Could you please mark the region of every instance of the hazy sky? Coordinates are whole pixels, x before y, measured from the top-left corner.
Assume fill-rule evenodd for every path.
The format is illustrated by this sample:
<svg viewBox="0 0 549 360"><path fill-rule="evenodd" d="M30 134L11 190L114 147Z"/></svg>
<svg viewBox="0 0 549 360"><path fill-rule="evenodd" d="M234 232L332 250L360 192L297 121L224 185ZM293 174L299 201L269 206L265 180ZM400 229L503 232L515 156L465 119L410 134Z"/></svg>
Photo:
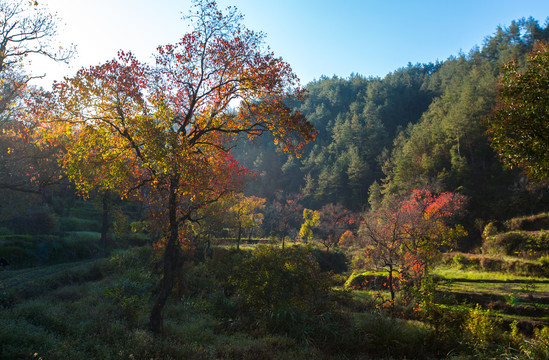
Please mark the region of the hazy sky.
<svg viewBox="0 0 549 360"><path fill-rule="evenodd" d="M245 23L250 29L267 34L266 42L276 54L286 60L305 84L323 75L347 77L352 73L381 77L409 63L423 63L447 60L449 56L468 51L476 45L481 46L485 37L493 34L498 26L507 26L514 20L531 16L544 26L549 15L549 0L302 0L217 0L220 8L234 4L245 16ZM132 50L142 61L148 61L158 45L176 42L188 29L180 17L190 9L191 0L44 0L39 1L61 17L60 38L64 43L75 43L79 54L69 66L51 65L52 62L33 60L32 71L35 76L47 72L47 77L39 84L46 87L54 80L58 80L84 66L95 65L114 57L118 50Z"/></svg>

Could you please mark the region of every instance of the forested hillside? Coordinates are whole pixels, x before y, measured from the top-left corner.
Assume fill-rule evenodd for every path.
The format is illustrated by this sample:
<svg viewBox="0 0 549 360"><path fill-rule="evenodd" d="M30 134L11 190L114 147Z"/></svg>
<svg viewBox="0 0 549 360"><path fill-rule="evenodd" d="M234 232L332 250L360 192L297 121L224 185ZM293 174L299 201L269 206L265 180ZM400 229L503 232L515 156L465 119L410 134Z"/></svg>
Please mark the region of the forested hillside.
<svg viewBox="0 0 549 360"><path fill-rule="evenodd" d="M547 183L530 184L518 171L505 171L489 145L485 119L495 108L497 87L500 66L514 58L523 64L526 55L536 41L549 40L549 28L530 18L515 21L507 27L501 27L491 36L487 37L481 47L477 47L436 64L409 64L381 78L367 78L353 74L349 78L323 77L307 85L308 98L297 107L319 131L316 141L310 145L302 159L275 153L274 147L266 141L245 146L245 153L238 155L243 163L258 174L257 180L248 187L248 193L272 199L277 190L300 194L305 207L320 208L327 203L340 203L356 212L367 207L369 202L377 202L387 193L401 193L425 186L436 191L452 191L461 193L469 198L466 221L477 240L484 221L539 211L547 204Z"/></svg>

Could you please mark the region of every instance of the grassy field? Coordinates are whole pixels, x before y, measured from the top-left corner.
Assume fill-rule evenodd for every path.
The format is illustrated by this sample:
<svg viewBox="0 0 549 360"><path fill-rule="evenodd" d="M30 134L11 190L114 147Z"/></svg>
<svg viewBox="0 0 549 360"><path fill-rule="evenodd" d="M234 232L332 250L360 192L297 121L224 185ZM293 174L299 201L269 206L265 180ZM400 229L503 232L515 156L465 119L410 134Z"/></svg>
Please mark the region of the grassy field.
<svg viewBox="0 0 549 360"><path fill-rule="evenodd" d="M155 337L147 329L152 297L159 275L154 270L155 254L148 246L115 252L109 258L6 271L0 273L0 359L13 359L211 359L398 359L402 358L463 359L473 356L479 358L534 359L549 353L549 331L544 332L543 325L549 323L549 279L467 269L446 265L432 271L436 280L433 304L419 303L419 309L405 306L405 296L399 292L393 309L386 307L387 292L376 290L343 290L342 285L349 274L335 276L333 293L321 300L324 304L321 313L305 313L287 310L277 312L255 313L238 295L226 296L214 279L216 271L223 279L245 270L242 266L222 268L238 253L234 250L224 249L212 259L186 268L184 276L165 312L164 337ZM256 250L248 245L236 258L250 256ZM368 276L386 276L378 272L367 272ZM512 321L516 321L517 333L513 333Z"/></svg>

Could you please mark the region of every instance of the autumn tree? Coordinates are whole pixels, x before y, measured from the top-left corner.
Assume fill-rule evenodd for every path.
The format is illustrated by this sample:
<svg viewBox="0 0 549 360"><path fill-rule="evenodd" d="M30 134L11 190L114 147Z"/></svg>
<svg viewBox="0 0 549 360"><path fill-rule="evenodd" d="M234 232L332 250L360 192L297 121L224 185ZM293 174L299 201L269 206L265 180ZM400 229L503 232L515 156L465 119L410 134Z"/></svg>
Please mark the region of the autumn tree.
<svg viewBox="0 0 549 360"><path fill-rule="evenodd" d="M266 199L253 196L248 197L241 193L235 195L232 201L233 205L228 209L229 221L231 223L237 228L237 250L239 250L242 235L244 230L249 230L249 236L251 239L251 235L254 228L261 225L265 215L261 212L265 207Z"/></svg>
<svg viewBox="0 0 549 360"><path fill-rule="evenodd" d="M359 231L359 235L367 256L375 266L388 272L388 283L391 299L394 300L395 294L395 276L399 268L403 263L403 245L405 240L404 225L405 221L400 206L393 200L387 199L383 206L378 207L365 214Z"/></svg>
<svg viewBox="0 0 549 360"><path fill-rule="evenodd" d="M33 68L25 67L25 60L33 56L47 57L55 61L68 61L75 50L71 47L63 49L57 41L57 29L59 18L37 3L23 0L0 0L0 189L35 194L42 194L46 185L59 182L60 173L56 167L52 145L47 149L38 149L34 143L35 139L33 124L21 120L19 116L25 107L25 102L34 98L33 93L27 90L29 80L40 75L32 74Z"/></svg>
<svg viewBox="0 0 549 360"><path fill-rule="evenodd" d="M321 215L320 211L305 208L303 211L303 222L300 228L298 238L302 241L306 242L310 241L314 238L315 234L314 230L317 228L320 221L320 217Z"/></svg>
<svg viewBox="0 0 549 360"><path fill-rule="evenodd" d="M294 236L297 232L300 225L302 211L303 207L300 202L301 198L299 195L286 193L280 190L275 193L275 198L266 211L267 221L270 225L271 230L279 234L282 241L282 248L284 248L286 236Z"/></svg>
<svg viewBox="0 0 549 360"><path fill-rule="evenodd" d="M318 224L319 241L325 246L327 252L333 247L337 245L342 235L356 224L357 220L353 214L340 204L329 203L323 206L320 210L320 216Z"/></svg>
<svg viewBox="0 0 549 360"><path fill-rule="evenodd" d="M525 69L521 67L516 59L503 65L501 71L500 85L498 93L498 106L496 111L489 119L489 132L492 146L496 151L506 166L523 168L528 175L532 178L540 180L549 177L549 47L547 43L538 42L534 45L534 50L527 56Z"/></svg>
<svg viewBox="0 0 549 360"><path fill-rule="evenodd" d="M360 229L359 234L368 256L376 266L387 271L389 288L392 301L395 295L395 275L409 279L415 286L419 286L429 267L442 249L451 247L459 237L464 236L465 232L460 225L453 226L451 220L463 210L465 198L461 195L447 192L436 195L427 190L416 190L412 191L407 198L401 199L394 197L387 197L383 204L365 214Z"/></svg>
<svg viewBox="0 0 549 360"><path fill-rule="evenodd" d="M236 134L246 134L250 139L269 131L281 150L297 152L315 136L314 128L300 113L292 111L287 104L289 98L302 96L296 77L287 63L276 57L263 46L263 35L246 29L242 24L242 16L232 7L222 13L212 1L197 0L187 19L194 28L177 43L158 47L155 67L140 63L133 55L121 52L118 58L101 65L80 70L77 75L58 84L55 88L44 129L51 136L69 133L73 139L62 162L65 169L81 190L94 188L117 189L123 196L138 195L156 209L156 218L165 235L163 253L163 275L150 316L150 329L157 334L162 331L162 313L173 286L177 267L181 260L180 245L188 236L189 223L195 220L198 209L238 190L245 171L230 155Z"/></svg>

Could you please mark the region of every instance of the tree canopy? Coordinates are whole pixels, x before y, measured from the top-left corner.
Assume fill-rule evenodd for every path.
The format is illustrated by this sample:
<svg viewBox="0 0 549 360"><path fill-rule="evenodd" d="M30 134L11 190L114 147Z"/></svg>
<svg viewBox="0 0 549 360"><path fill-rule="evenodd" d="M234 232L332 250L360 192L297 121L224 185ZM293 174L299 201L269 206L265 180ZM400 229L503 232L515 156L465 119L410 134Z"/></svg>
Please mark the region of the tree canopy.
<svg viewBox="0 0 549 360"><path fill-rule="evenodd" d="M549 177L549 44L538 42L528 55L523 69L516 59L503 65L498 96L498 107L496 111L489 119L489 132L492 145L506 166L523 168L530 177L540 180Z"/></svg>
<svg viewBox="0 0 549 360"><path fill-rule="evenodd" d="M195 1L194 9L186 19L194 25L193 31L184 36L179 43L159 46L154 67L141 63L130 53L120 52L118 58L104 64L80 70L76 75L56 85L53 94L33 112L36 122L42 124L43 139L71 138L61 162L69 176L83 192L93 188L116 189L124 196L138 195L156 211L156 216L166 235L163 278L151 316L151 330L156 333L161 332L161 313L173 285L175 269L179 260L179 243L186 238L184 223L195 220L198 209L238 189L246 171L230 156L236 134L246 134L250 139L269 131L280 149L297 153L316 135L313 127L300 112L294 111L287 105L292 97L300 98L302 93L289 65L263 48L263 35L246 29L241 23L242 16L231 7L224 14L212 1ZM235 101L239 103L238 110L231 107Z"/></svg>

